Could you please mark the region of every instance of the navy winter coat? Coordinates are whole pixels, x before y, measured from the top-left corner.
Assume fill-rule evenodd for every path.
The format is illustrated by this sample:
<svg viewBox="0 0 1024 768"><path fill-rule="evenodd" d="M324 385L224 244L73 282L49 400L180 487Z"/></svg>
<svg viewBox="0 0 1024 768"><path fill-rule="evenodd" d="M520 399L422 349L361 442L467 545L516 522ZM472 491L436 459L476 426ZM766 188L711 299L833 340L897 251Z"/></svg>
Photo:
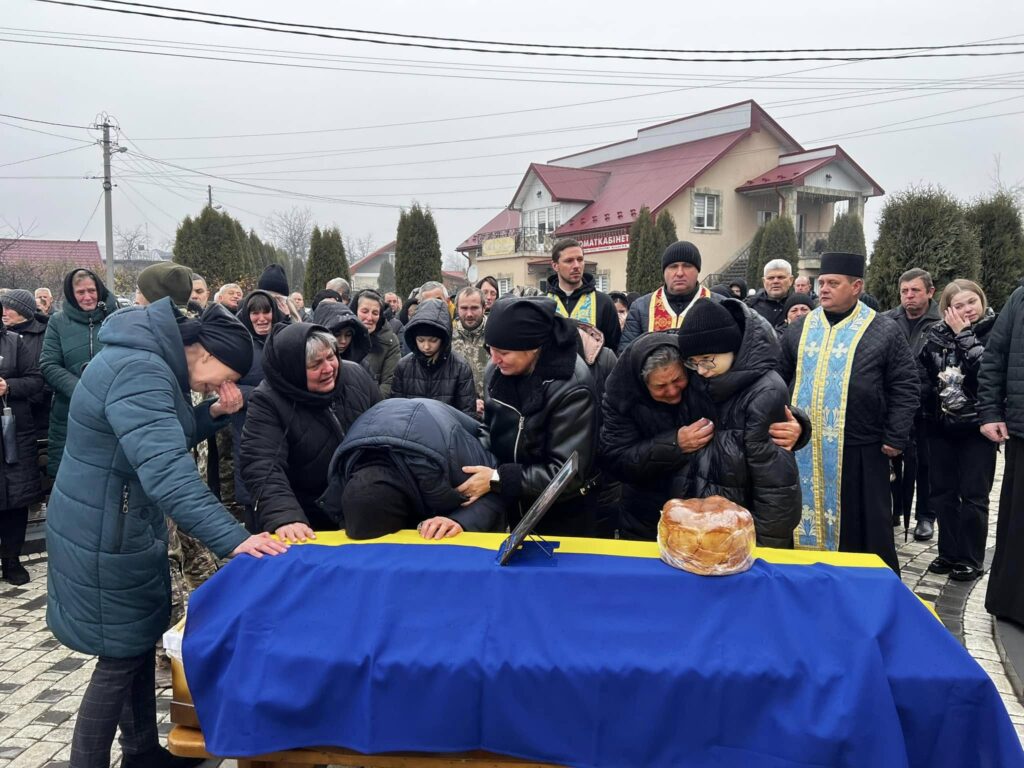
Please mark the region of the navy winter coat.
<svg viewBox="0 0 1024 768"><path fill-rule="evenodd" d="M170 578L168 569L166 516L224 558L249 536L204 485L189 451L192 446L228 424L227 418L213 420L209 412L211 400L194 407L189 397L188 371L183 346L169 297L147 307L123 310L107 320L99 334L104 347L84 372L71 400L66 447L47 509L48 589L47 623L58 640L75 651L123 659L151 651L170 619Z"/></svg>

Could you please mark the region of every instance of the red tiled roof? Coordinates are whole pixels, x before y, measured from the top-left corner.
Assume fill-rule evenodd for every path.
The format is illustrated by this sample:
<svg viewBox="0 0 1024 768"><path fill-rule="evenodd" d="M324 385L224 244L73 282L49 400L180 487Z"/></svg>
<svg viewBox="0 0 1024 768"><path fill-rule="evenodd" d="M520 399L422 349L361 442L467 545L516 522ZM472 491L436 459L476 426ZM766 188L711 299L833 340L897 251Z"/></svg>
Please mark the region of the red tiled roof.
<svg viewBox="0 0 1024 768"><path fill-rule="evenodd" d="M97 241L81 241L18 239L8 239L0 238L0 259L10 262L56 263L98 269L103 265Z"/></svg>
<svg viewBox="0 0 1024 768"><path fill-rule="evenodd" d="M392 241L374 251L350 266L350 274L354 274L362 267L369 263L383 254L395 251L396 241Z"/></svg>
<svg viewBox="0 0 1024 768"><path fill-rule="evenodd" d="M458 246L455 250L460 251L469 250L480 246L486 235L499 235L503 233L513 233L520 228L521 218L519 211L508 209L504 209Z"/></svg>
<svg viewBox="0 0 1024 768"><path fill-rule="evenodd" d="M748 191L760 188L766 188L781 185L797 184L807 175L820 168L833 162L836 158L831 156L793 163L780 165L737 187L737 191Z"/></svg>
<svg viewBox="0 0 1024 768"><path fill-rule="evenodd" d="M609 176L609 172L589 169L579 169L553 165L532 163L512 198L514 203L531 171L534 172L550 193L553 201L594 202Z"/></svg>
<svg viewBox="0 0 1024 768"><path fill-rule="evenodd" d="M695 180L699 175L748 134L750 130L741 130L617 159L589 166L586 170L608 173L607 180L594 201L555 231L558 236L614 226L627 226L635 220L640 208L645 205L655 212Z"/></svg>

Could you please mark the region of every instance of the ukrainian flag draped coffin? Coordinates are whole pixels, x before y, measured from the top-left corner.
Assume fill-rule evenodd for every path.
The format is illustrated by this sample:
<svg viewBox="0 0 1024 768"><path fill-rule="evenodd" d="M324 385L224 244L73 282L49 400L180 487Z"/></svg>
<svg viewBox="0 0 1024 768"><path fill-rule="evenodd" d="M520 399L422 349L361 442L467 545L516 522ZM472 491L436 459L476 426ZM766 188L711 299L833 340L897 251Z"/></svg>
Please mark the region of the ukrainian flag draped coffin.
<svg viewBox="0 0 1024 768"><path fill-rule="evenodd" d="M889 569L757 563L743 575L706 578L671 569L644 550L642 557L557 553L552 560L530 544L511 567L496 567L494 547L373 543L341 546L297 546L279 557L238 557L193 595L184 642L185 671L209 751L217 755L244 756L303 746L338 746L370 753L397 750L444 752L480 749L569 766L888 766L1021 766L1024 756L998 693L983 670Z"/></svg>

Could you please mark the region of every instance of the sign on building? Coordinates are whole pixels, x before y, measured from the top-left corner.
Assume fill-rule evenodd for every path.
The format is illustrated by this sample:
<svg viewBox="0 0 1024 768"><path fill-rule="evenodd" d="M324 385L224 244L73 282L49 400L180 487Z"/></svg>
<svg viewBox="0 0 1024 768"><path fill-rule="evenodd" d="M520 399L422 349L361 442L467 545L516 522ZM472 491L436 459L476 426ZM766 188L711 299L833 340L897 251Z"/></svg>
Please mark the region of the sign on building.
<svg viewBox="0 0 1024 768"><path fill-rule="evenodd" d="M629 248L629 233L628 229L624 229L587 236L582 236L577 238L585 253L589 254L606 251L623 250Z"/></svg>
<svg viewBox="0 0 1024 768"><path fill-rule="evenodd" d="M509 256L515 253L515 237L498 237L484 240L482 244L482 257L492 257Z"/></svg>

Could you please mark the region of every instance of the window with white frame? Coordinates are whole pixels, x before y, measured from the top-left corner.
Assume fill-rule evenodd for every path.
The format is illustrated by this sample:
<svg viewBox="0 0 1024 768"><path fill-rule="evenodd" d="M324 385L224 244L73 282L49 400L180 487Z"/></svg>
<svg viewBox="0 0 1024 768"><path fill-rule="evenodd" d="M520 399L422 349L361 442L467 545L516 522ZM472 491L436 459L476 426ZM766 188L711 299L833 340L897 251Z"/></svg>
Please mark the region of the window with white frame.
<svg viewBox="0 0 1024 768"><path fill-rule="evenodd" d="M694 193L694 202L693 225L695 229L706 230L717 230L719 217L719 195L704 193Z"/></svg>
<svg viewBox="0 0 1024 768"><path fill-rule="evenodd" d="M499 297L509 293L513 287L511 278L501 277L503 278L497 278L498 288L498 293Z"/></svg>
<svg viewBox="0 0 1024 768"><path fill-rule="evenodd" d="M600 272L595 275L595 286L598 291L607 293L610 289L610 272Z"/></svg>
<svg viewBox="0 0 1024 768"><path fill-rule="evenodd" d="M766 210L768 211L757 211L757 222L758 226L764 225L773 219L778 217L778 212L776 211Z"/></svg>

